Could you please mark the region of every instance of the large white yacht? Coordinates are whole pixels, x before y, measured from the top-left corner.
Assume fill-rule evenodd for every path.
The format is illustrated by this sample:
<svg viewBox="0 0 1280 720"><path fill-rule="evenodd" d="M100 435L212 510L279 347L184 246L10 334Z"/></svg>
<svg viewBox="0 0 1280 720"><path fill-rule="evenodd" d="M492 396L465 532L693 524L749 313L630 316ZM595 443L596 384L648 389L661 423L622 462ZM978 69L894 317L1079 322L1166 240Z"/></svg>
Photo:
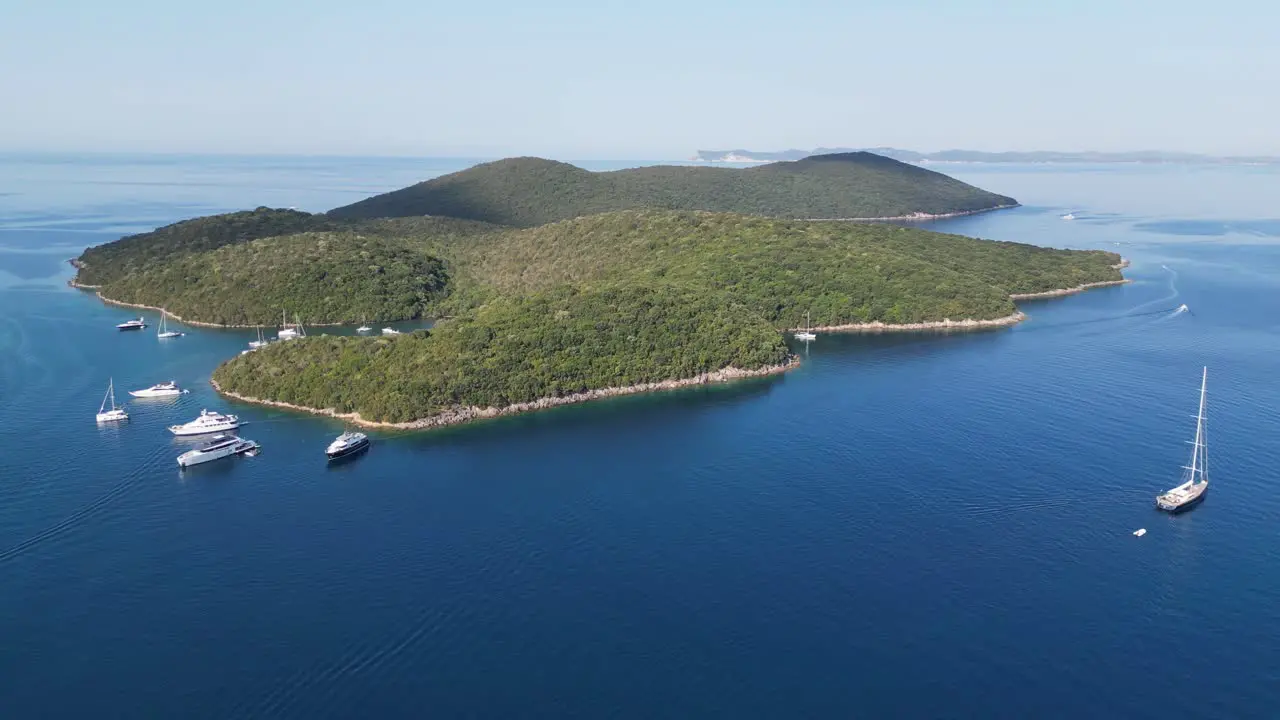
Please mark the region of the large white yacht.
<svg viewBox="0 0 1280 720"><path fill-rule="evenodd" d="M199 435L203 434L224 432L236 429L239 425L238 416L209 411L202 408L200 415L195 419L185 424L170 426L169 430L174 434L180 436Z"/></svg>
<svg viewBox="0 0 1280 720"><path fill-rule="evenodd" d="M1184 466L1183 483L1157 496L1156 503L1159 509L1172 513L1182 512L1200 503L1206 495L1208 486L1208 459L1205 404L1207 379L1207 367L1202 370L1202 383L1196 428L1190 465Z"/></svg>
<svg viewBox="0 0 1280 720"><path fill-rule="evenodd" d="M197 448L184 453L177 457L177 463L183 468L239 454L256 454L260 447L257 442L232 435L219 434L211 438L209 442Z"/></svg>
<svg viewBox="0 0 1280 720"><path fill-rule="evenodd" d="M130 395L135 397L142 398L174 397L189 392L179 388L174 380L157 384L141 390L128 391Z"/></svg>
<svg viewBox="0 0 1280 720"><path fill-rule="evenodd" d="M368 437L364 433L348 431L343 433L330 443L326 450L327 457L332 460L356 454L368 448L370 444Z"/></svg>
<svg viewBox="0 0 1280 720"><path fill-rule="evenodd" d="M117 325L117 329L122 331L133 330L140 330L146 328L147 324L143 318L140 317L136 319L131 319Z"/></svg>

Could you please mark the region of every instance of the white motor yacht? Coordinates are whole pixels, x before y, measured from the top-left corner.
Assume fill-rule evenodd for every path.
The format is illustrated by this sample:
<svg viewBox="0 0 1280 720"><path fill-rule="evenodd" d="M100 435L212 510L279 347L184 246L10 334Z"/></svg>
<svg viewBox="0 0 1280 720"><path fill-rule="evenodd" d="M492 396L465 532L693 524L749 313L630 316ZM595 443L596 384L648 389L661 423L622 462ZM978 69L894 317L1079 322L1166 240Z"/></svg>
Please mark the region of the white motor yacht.
<svg viewBox="0 0 1280 720"><path fill-rule="evenodd" d="M327 457L332 460L356 454L370 446L370 440L364 433L348 431L343 433L330 443L326 450Z"/></svg>
<svg viewBox="0 0 1280 720"><path fill-rule="evenodd" d="M126 421L130 418L122 407L117 407L114 400L113 380L110 380L107 393L104 397L99 411L96 415L96 421L99 423ZM110 402L110 410L106 410L108 401Z"/></svg>
<svg viewBox="0 0 1280 720"><path fill-rule="evenodd" d="M197 448L184 453L177 457L177 463L183 468L239 454L255 455L261 446L254 441L231 435L218 434L211 438L209 442Z"/></svg>
<svg viewBox="0 0 1280 720"><path fill-rule="evenodd" d="M135 330L140 330L146 328L147 324L143 318L139 317L139 318L128 320L117 325L117 329L122 331Z"/></svg>
<svg viewBox="0 0 1280 720"><path fill-rule="evenodd" d="M236 429L239 425L238 416L209 411L202 408L199 417L185 424L170 426L169 429L174 435L185 436L224 432Z"/></svg>
<svg viewBox="0 0 1280 720"><path fill-rule="evenodd" d="M178 396L189 391L181 389L177 386L175 381L168 381L151 386L142 390L128 391L131 396L139 398L148 398L171 397Z"/></svg>
<svg viewBox="0 0 1280 720"><path fill-rule="evenodd" d="M388 336L397 335L401 334L401 332L392 328L388 327L384 327L381 331L382 334Z"/></svg>

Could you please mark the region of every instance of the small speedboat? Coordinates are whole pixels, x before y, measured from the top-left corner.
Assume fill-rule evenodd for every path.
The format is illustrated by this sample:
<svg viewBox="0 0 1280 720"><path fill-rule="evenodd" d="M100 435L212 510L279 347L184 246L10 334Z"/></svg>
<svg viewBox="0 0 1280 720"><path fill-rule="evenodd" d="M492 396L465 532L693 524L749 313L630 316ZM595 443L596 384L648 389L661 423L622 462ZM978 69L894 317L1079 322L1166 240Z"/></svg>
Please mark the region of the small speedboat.
<svg viewBox="0 0 1280 720"><path fill-rule="evenodd" d="M122 331L139 330L146 328L147 324L143 318L140 317L135 319L131 319L117 325L117 329Z"/></svg>
<svg viewBox="0 0 1280 720"><path fill-rule="evenodd" d="M180 425L173 425L168 428L174 435L183 436L217 433L233 430L239 427L238 415L223 414L202 409L199 416L190 422Z"/></svg>
<svg viewBox="0 0 1280 720"><path fill-rule="evenodd" d="M110 380L107 393L104 397L99 411L96 415L96 421L99 423L105 423L122 421L126 421L130 418L122 407L117 407L114 400L113 380ZM107 409L108 398L110 402L110 410Z"/></svg>
<svg viewBox="0 0 1280 720"><path fill-rule="evenodd" d="M197 448L181 454L177 458L178 465L184 468L239 454L255 455L261 446L256 441L240 438L231 434L220 434L212 437L209 442Z"/></svg>
<svg viewBox="0 0 1280 720"><path fill-rule="evenodd" d="M326 450L327 457L332 460L356 454L370 447L370 440L364 433L348 431L343 433L330 443Z"/></svg>
<svg viewBox="0 0 1280 720"><path fill-rule="evenodd" d="M398 335L402 333L394 328L388 327L384 327L381 331L382 334L388 336Z"/></svg>
<svg viewBox="0 0 1280 720"><path fill-rule="evenodd" d="M1069 212L1059 217L1063 220L1073 220L1077 218L1073 213Z"/></svg>
<svg viewBox="0 0 1280 720"><path fill-rule="evenodd" d="M128 392L131 396L139 398L148 398L171 397L177 396L189 392L178 387L175 381L167 381L169 382L160 383L144 389Z"/></svg>

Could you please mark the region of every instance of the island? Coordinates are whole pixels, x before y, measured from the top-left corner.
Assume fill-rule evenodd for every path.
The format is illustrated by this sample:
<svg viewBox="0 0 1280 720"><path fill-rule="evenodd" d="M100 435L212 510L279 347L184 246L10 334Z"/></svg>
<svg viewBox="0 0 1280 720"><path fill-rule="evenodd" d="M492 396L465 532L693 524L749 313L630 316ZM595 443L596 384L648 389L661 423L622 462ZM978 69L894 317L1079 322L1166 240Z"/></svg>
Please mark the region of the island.
<svg viewBox="0 0 1280 720"><path fill-rule="evenodd" d="M516 158L487 163L332 210L327 217L339 219L439 215L521 227L530 227L604 212L644 208L722 212L795 219L905 219L959 215L1015 206L1016 200L977 188L945 175L869 152L820 155L793 162L779 162L746 169L684 166L652 166L596 173L564 163L534 158Z"/></svg>
<svg viewBox="0 0 1280 720"><path fill-rule="evenodd" d="M932 232L904 224L848 222L654 206L608 209L542 223L585 200L543 188L505 185L503 190L523 192L500 212L472 212L482 201L452 208L461 216L375 214L374 206L315 214L266 208L186 221L87 250L77 261L77 283L113 302L159 308L190 322L235 326L276 325L283 311L309 325L435 318L435 327L395 336L355 337L313 334L232 357L215 370L211 381L227 397L343 417L360 424L422 428L636 392L776 374L797 366L785 335L810 321L816 330L862 332L1000 327L1023 319L1014 299L1124 282L1120 256L1110 252L1062 250ZM786 169L773 182L788 186L799 181ZM472 197L495 202L501 193L488 190ZM843 207L885 200L842 199ZM383 211L408 213L408 204ZM843 165L834 176L847 181Z"/></svg>

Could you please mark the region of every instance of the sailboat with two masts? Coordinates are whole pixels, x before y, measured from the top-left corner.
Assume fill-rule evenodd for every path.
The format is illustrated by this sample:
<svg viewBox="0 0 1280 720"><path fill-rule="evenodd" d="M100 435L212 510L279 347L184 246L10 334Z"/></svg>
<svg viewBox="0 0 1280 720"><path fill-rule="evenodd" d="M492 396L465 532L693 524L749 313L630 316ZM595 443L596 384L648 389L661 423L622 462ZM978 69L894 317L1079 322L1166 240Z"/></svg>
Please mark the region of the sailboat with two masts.
<svg viewBox="0 0 1280 720"><path fill-rule="evenodd" d="M116 407L114 396L113 378L109 383L108 391L104 397L101 405L96 417L97 423L104 423L122 421L126 421L130 418L122 407ZM110 410L106 410L108 401L110 402Z"/></svg>
<svg viewBox="0 0 1280 720"><path fill-rule="evenodd" d="M295 314L295 327L290 327L287 322L286 310L282 309L282 327L277 336L277 340L287 340L296 338L302 336L301 330L301 326L297 324L297 318Z"/></svg>
<svg viewBox="0 0 1280 720"><path fill-rule="evenodd" d="M811 341L816 339L817 335L810 331L810 314L807 310L806 315L806 326L804 331L795 333L794 337L799 340L806 341Z"/></svg>
<svg viewBox="0 0 1280 720"><path fill-rule="evenodd" d="M1184 467L1183 483L1157 496L1156 503L1159 509L1172 513L1182 512L1196 505L1204 499L1208 489L1207 466L1208 462L1205 423L1205 405L1207 378L1207 366L1202 373L1202 383L1195 435L1190 465Z"/></svg>
<svg viewBox="0 0 1280 720"><path fill-rule="evenodd" d="M261 326L257 326L257 339L248 343L248 347L252 350L256 350L265 347L269 344L269 341L264 337Z"/></svg>

